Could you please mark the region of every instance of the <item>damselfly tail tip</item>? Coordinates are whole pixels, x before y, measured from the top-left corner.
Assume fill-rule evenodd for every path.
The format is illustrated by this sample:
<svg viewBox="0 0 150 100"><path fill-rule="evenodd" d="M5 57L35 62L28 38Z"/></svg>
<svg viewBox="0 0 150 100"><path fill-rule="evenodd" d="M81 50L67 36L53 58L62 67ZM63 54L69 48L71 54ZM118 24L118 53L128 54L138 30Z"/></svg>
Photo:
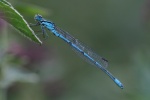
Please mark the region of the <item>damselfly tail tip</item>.
<svg viewBox="0 0 150 100"><path fill-rule="evenodd" d="M122 89L125 87L123 85L116 77L115 80L114 80L117 85Z"/></svg>

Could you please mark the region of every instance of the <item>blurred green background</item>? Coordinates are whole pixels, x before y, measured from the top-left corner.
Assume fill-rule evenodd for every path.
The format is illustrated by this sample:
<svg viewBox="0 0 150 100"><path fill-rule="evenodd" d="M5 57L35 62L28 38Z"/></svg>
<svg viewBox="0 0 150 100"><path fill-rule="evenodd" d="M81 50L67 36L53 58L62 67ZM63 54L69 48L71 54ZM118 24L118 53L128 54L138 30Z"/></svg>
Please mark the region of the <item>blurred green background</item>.
<svg viewBox="0 0 150 100"><path fill-rule="evenodd" d="M43 45L41 46L30 41L22 36L15 30L10 25L6 24L1 20L0 29L0 51L0 84L1 88L0 95L1 100L150 100L150 86L149 88L150 81L150 34L150 6L150 0L8 0L24 17L29 23L35 23L34 19L34 15L38 13L43 15L43 17L54 22L58 26L86 44L99 54L109 60L109 65L108 70L124 84L124 89L122 90L104 73L100 70L87 63L75 54L68 45L48 31L49 37L47 40L42 39L42 36L38 36L43 40ZM35 32L40 30L40 27L33 28Z"/></svg>

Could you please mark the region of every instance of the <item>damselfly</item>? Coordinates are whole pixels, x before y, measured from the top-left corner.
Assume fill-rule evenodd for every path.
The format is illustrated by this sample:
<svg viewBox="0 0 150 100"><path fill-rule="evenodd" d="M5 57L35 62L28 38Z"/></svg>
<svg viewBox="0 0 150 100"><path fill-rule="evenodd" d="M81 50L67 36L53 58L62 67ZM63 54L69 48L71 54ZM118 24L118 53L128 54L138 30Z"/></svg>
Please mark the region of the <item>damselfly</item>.
<svg viewBox="0 0 150 100"><path fill-rule="evenodd" d="M123 84L116 78L106 69L108 61L104 58L100 56L99 56L84 44L79 41L79 40L74 38L73 36L68 33L69 32L64 31L55 25L54 23L43 18L41 15L37 14L34 18L37 22L37 23L33 25L40 25L42 30L42 33L44 37L48 37L48 35L45 30L44 28L46 28L51 31L54 35L60 38L70 45L73 49L76 52L83 58L88 62L94 65L99 68L111 78L122 90L123 88Z"/></svg>

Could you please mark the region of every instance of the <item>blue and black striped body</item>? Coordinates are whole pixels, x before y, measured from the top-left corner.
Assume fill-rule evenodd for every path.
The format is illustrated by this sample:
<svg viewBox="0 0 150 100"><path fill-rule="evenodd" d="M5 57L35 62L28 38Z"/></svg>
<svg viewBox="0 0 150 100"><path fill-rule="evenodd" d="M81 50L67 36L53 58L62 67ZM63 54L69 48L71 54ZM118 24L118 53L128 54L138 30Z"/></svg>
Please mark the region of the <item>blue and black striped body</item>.
<svg viewBox="0 0 150 100"><path fill-rule="evenodd" d="M46 28L51 31L54 35L60 38L70 45L75 52L77 53L88 62L92 64L93 65L94 65L99 68L109 76L119 87L123 89L123 84L116 78L106 69L108 61L104 58L99 56L95 53L88 47L77 39L76 39L71 35L69 33L62 30L56 26L53 22L45 20L41 15L35 15L35 19L38 23L37 24L41 25L42 31L44 36L48 36L47 33L46 34L44 28Z"/></svg>

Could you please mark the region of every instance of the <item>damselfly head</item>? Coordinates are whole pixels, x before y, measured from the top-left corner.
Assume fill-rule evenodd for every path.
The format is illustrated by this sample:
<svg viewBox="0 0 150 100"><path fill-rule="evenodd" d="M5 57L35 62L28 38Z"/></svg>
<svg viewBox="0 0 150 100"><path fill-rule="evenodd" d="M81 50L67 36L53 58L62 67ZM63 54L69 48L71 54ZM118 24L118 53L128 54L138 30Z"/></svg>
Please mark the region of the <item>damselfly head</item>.
<svg viewBox="0 0 150 100"><path fill-rule="evenodd" d="M37 14L36 14L34 18L36 21L41 21L43 18L41 15Z"/></svg>

